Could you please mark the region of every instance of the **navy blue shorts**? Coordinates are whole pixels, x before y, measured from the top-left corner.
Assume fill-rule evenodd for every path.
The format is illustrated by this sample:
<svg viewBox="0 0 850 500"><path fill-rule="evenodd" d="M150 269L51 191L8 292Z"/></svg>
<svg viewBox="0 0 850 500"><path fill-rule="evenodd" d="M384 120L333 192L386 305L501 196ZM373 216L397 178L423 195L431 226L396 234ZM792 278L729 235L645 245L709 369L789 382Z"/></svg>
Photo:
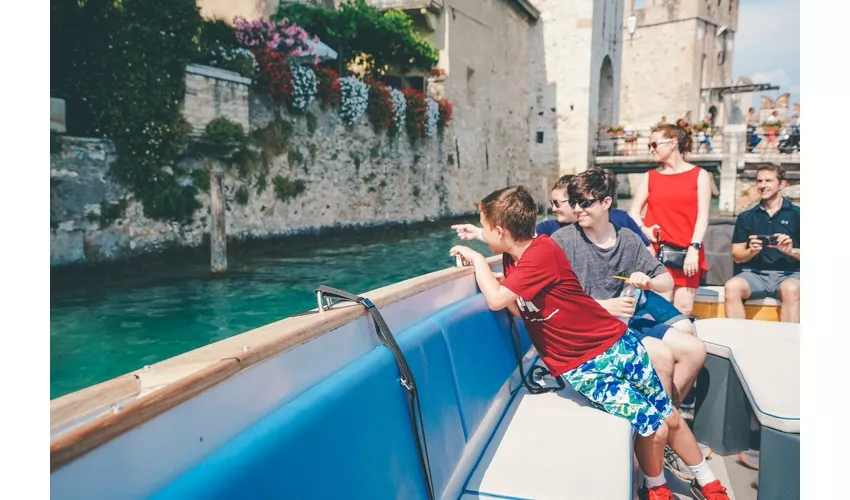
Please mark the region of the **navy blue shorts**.
<svg viewBox="0 0 850 500"><path fill-rule="evenodd" d="M634 314L627 325L638 334L638 338L651 337L661 340L672 325L687 318L677 310L675 306L657 293L650 291L637 290L638 303Z"/></svg>

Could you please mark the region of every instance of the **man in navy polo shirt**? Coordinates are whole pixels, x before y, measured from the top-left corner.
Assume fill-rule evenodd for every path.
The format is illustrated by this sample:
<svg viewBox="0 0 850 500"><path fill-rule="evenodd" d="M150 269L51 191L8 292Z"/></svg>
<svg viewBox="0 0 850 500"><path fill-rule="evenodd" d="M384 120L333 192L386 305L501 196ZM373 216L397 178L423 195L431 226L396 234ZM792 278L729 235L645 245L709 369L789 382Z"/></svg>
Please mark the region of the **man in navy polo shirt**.
<svg viewBox="0 0 850 500"><path fill-rule="evenodd" d="M732 249L733 260L742 266L742 271L725 283L725 316L732 318L745 318L744 300L768 297L781 299L780 321L799 323L800 269L800 208L782 197L781 190L787 185L782 167L776 165L762 165L757 170L756 186L760 196L760 203L739 215L734 229ZM773 236L776 240L767 245L764 236Z"/></svg>

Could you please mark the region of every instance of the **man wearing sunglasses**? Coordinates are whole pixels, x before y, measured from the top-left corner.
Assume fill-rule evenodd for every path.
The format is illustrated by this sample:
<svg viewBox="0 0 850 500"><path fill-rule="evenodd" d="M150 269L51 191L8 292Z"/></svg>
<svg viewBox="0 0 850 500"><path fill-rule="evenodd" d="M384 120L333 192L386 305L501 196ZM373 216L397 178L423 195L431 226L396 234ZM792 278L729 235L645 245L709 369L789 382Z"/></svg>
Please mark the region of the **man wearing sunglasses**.
<svg viewBox="0 0 850 500"><path fill-rule="evenodd" d="M574 175L565 175L559 179L552 189L550 202L555 219L551 219L539 222L536 227L536 233L550 236L559 229L577 222L567 198L567 187ZM611 209L609 213L609 220L615 227L629 229L639 236L647 248L651 248L650 242L642 232L637 224L625 210ZM481 228L471 224L459 224L450 227L456 231L459 238L465 241L476 239L483 241Z"/></svg>

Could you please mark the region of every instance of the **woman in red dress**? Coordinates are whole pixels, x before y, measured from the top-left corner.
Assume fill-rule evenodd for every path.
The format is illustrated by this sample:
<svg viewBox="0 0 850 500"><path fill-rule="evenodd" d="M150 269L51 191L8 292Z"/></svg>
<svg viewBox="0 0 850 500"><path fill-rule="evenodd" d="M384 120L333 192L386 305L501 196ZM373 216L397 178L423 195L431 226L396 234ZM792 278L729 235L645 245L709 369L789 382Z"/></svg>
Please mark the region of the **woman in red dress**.
<svg viewBox="0 0 850 500"><path fill-rule="evenodd" d="M711 197L711 182L708 172L684 160L684 153L691 150L691 137L682 126L667 124L656 127L651 133L649 148L654 160L660 163L659 167L644 174L633 199L630 214L650 241L657 254L660 243L686 250L683 269L666 266L674 280L674 289L665 295L683 315L690 316L701 277L707 272L707 266L702 242L707 229Z"/></svg>

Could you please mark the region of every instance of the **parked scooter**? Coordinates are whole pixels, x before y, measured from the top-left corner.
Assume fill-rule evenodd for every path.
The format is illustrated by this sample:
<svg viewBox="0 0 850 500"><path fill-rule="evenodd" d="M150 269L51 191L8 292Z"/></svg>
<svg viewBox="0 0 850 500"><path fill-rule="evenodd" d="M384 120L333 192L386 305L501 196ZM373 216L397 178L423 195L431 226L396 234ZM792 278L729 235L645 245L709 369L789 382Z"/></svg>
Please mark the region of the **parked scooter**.
<svg viewBox="0 0 850 500"><path fill-rule="evenodd" d="M791 127L790 134L787 127L779 140L777 145L780 152L788 154L796 151L800 152L800 129L798 124Z"/></svg>

